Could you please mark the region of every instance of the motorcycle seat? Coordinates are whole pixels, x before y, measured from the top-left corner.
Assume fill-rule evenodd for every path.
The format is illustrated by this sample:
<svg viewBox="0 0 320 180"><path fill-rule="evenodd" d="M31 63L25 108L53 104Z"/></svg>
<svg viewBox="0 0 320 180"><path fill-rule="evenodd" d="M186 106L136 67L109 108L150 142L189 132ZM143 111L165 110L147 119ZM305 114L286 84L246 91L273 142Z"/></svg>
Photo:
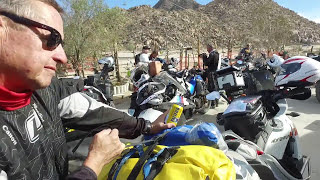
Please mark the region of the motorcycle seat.
<svg viewBox="0 0 320 180"><path fill-rule="evenodd" d="M273 172L265 165L261 164L261 162L254 160L250 160L252 161L247 161L251 166L258 174L261 180L276 180L276 178L274 176Z"/></svg>

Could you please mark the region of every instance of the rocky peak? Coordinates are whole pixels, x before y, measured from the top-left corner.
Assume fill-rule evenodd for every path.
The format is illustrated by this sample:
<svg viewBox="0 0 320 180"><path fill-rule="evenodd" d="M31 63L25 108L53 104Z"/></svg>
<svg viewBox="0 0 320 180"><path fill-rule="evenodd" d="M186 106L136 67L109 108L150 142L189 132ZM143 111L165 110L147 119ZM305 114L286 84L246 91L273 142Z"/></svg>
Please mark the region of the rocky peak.
<svg viewBox="0 0 320 180"><path fill-rule="evenodd" d="M194 9L198 9L200 5L194 0L159 0L158 3L152 8L159 9L163 9L168 11L177 10Z"/></svg>

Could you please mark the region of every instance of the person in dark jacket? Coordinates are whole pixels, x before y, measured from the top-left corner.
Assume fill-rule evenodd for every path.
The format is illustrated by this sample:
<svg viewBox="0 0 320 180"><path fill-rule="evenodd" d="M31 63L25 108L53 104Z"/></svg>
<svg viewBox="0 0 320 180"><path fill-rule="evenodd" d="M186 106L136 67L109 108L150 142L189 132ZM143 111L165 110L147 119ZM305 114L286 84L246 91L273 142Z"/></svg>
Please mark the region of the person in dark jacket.
<svg viewBox="0 0 320 180"><path fill-rule="evenodd" d="M55 0L8 0L0 2L0 114L0 135L1 139L0 148L0 179L24 179L28 180L53 179L96 179L103 166L114 159L121 153L125 145L119 141L119 136L125 138L134 138L144 133L157 133L165 129L173 127L173 123L164 124L164 115L160 116L155 122L151 123L143 119L137 119L97 101L71 88L67 88L63 82L54 78L57 64L67 62L67 57L61 44L63 37L63 22L61 16L63 12ZM67 177L68 163L65 134L63 125L79 130L95 133L88 155L81 168Z"/></svg>
<svg viewBox="0 0 320 180"><path fill-rule="evenodd" d="M251 49L251 45L249 42L244 48L240 50L238 57L241 57L246 60L251 60L253 54Z"/></svg>
<svg viewBox="0 0 320 180"><path fill-rule="evenodd" d="M204 68L205 72L203 76L204 79L208 78L208 88L209 92L216 91L217 89L217 84L214 77L214 73L215 73L218 67L219 61L219 53L215 50L211 44L207 44L207 51L209 54L209 56L208 57L206 53L203 53L201 56L203 60L203 65L207 67L208 68ZM212 103L212 106L216 105L217 107L218 105L218 101L214 102L216 103Z"/></svg>

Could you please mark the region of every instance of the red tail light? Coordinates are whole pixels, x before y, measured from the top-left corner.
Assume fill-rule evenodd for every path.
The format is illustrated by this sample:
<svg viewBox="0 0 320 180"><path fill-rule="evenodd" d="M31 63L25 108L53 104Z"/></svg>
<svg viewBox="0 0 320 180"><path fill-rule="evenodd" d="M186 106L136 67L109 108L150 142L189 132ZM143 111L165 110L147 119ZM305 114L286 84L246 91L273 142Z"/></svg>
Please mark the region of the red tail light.
<svg viewBox="0 0 320 180"><path fill-rule="evenodd" d="M259 155L263 155L265 153L262 151L257 150L257 154Z"/></svg>

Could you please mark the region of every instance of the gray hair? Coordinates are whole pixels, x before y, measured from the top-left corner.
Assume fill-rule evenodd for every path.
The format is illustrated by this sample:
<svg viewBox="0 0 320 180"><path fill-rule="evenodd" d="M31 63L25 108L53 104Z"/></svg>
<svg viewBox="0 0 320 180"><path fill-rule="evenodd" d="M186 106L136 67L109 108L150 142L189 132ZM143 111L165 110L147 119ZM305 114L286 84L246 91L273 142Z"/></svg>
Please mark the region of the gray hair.
<svg viewBox="0 0 320 180"><path fill-rule="evenodd" d="M4 11L16 14L17 15L32 19L36 17L39 17L37 8L41 8L35 6L34 2L39 1L37 2L42 2L54 8L61 14L63 14L64 13L62 8L59 6L55 0L0 0L0 11ZM11 22L10 24L9 22L10 26L12 26ZM13 27L14 27L18 28L14 25Z"/></svg>

